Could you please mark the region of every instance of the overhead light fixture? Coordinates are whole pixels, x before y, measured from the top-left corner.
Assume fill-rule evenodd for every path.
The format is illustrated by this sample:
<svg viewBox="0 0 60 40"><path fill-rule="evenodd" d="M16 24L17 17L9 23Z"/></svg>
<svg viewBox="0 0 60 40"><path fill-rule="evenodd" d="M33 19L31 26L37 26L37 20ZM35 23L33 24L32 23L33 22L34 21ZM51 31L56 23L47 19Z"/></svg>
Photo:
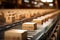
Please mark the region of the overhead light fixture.
<svg viewBox="0 0 60 40"><path fill-rule="evenodd" d="M40 0L43 2L53 2L53 0Z"/></svg>
<svg viewBox="0 0 60 40"><path fill-rule="evenodd" d="M41 0L42 2L46 2L48 0Z"/></svg>
<svg viewBox="0 0 60 40"><path fill-rule="evenodd" d="M53 2L53 0L47 0L47 2Z"/></svg>

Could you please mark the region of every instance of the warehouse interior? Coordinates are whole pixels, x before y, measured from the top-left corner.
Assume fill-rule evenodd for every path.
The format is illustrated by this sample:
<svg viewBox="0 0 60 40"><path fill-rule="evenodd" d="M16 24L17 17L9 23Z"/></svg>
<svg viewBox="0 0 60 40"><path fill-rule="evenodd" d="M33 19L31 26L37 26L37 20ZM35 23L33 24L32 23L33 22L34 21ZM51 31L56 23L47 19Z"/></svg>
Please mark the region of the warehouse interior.
<svg viewBox="0 0 60 40"><path fill-rule="evenodd" d="M60 40L60 0L0 0L0 40Z"/></svg>

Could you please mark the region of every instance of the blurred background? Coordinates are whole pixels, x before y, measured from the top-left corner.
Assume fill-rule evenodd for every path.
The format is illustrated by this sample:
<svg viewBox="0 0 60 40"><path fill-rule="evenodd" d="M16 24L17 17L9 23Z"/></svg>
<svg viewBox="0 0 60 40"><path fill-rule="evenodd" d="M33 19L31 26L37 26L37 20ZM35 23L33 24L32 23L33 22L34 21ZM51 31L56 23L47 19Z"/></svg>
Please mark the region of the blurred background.
<svg viewBox="0 0 60 40"><path fill-rule="evenodd" d="M60 8L60 2L59 4L60 0L0 0L0 8Z"/></svg>
<svg viewBox="0 0 60 40"><path fill-rule="evenodd" d="M0 40L60 40L60 9L59 11L60 7L60 0L0 0ZM16 29L17 30L12 30L12 29Z"/></svg>

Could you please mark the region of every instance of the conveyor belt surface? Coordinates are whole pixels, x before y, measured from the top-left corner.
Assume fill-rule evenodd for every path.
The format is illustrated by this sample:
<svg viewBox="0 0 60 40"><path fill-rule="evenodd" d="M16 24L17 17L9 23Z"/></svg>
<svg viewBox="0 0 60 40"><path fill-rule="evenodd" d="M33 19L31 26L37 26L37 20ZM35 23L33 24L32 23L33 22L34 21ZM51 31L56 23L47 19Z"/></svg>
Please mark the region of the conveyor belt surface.
<svg viewBox="0 0 60 40"><path fill-rule="evenodd" d="M54 19L56 20L52 22L41 29L41 27L36 27L40 29L38 29L33 31L28 31L28 34L27 39L30 40L40 40L38 39L42 40L45 40L45 38L48 34L47 35L48 29L49 31L51 27L52 29L52 27L57 21L57 19ZM22 24L21 26L22 22L23 24L24 18L23 21L16 22L11 24L0 26L0 31L3 30L5 31L5 27L6 28L9 29L7 28L16 29L21 29ZM41 25L36 25L39 26ZM4 28L3 29L3 27L4 27ZM1 34L2 34L2 33L1 32Z"/></svg>
<svg viewBox="0 0 60 40"><path fill-rule="evenodd" d="M28 34L27 39L30 40L38 40L43 36L41 35L45 35L49 29L53 26L57 19L56 20L42 28L41 29L40 25L36 25L40 27L36 27L39 29L32 31L28 31ZM12 27L11 29L21 29L22 25L17 25L19 26ZM14 26L14 25L15 24L11 25Z"/></svg>

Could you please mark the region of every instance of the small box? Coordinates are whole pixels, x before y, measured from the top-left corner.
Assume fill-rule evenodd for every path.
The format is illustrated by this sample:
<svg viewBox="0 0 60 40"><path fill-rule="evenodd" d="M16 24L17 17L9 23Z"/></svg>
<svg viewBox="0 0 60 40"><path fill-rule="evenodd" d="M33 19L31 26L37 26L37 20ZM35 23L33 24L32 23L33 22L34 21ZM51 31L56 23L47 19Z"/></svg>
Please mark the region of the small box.
<svg viewBox="0 0 60 40"><path fill-rule="evenodd" d="M27 38L27 30L23 30L11 29L12 30L5 31L4 36L4 40L26 40Z"/></svg>
<svg viewBox="0 0 60 40"><path fill-rule="evenodd" d="M44 16L46 21L48 21L49 17L50 16L46 15Z"/></svg>
<svg viewBox="0 0 60 40"><path fill-rule="evenodd" d="M6 16L14 16L16 14L14 13L9 12L9 13L4 14L6 18Z"/></svg>
<svg viewBox="0 0 60 40"><path fill-rule="evenodd" d="M33 13L31 13L31 17L34 17L35 14Z"/></svg>
<svg viewBox="0 0 60 40"><path fill-rule="evenodd" d="M46 18L47 17L43 16L40 18L44 21L42 22L46 22Z"/></svg>
<svg viewBox="0 0 60 40"><path fill-rule="evenodd" d="M15 17L13 16L9 16L7 17L6 18L6 23L11 23L15 22Z"/></svg>
<svg viewBox="0 0 60 40"><path fill-rule="evenodd" d="M16 14L15 17L16 20L22 19L21 16L21 14Z"/></svg>
<svg viewBox="0 0 60 40"><path fill-rule="evenodd" d="M38 24L43 24L43 19L37 18L39 19L33 19L32 23L33 22L36 22Z"/></svg>
<svg viewBox="0 0 60 40"><path fill-rule="evenodd" d="M37 28L37 24L33 22L27 22L22 24L22 29L25 30L36 30Z"/></svg>
<svg viewBox="0 0 60 40"><path fill-rule="evenodd" d="M41 16L45 14L45 10L41 10L43 11L39 11L39 12Z"/></svg>
<svg viewBox="0 0 60 40"><path fill-rule="evenodd" d="M25 17L26 19L31 18L31 15L27 13L26 15L25 13Z"/></svg>
<svg viewBox="0 0 60 40"><path fill-rule="evenodd" d="M25 14L21 14L22 19L25 18Z"/></svg>

